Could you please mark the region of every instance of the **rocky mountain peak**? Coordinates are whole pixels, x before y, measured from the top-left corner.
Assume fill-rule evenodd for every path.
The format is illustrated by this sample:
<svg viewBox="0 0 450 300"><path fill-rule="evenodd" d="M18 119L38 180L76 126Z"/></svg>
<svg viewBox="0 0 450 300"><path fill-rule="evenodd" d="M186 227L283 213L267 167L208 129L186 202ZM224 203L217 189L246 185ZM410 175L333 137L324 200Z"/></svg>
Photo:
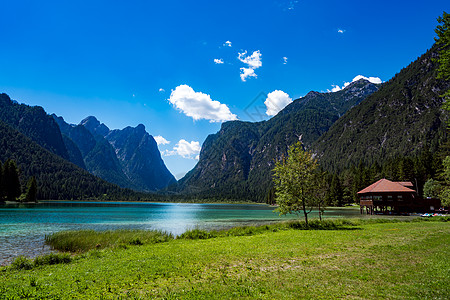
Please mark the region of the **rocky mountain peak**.
<svg viewBox="0 0 450 300"><path fill-rule="evenodd" d="M141 191L153 191L161 189L177 181L166 167L163 161L155 140L146 130L144 124L139 124L135 127L129 126L123 129L110 130L106 125L102 123L94 116L90 116L82 120L78 126L71 126L62 119L54 116L65 133L78 147L81 151L87 170L96 175L106 180L117 184L120 186Z"/></svg>
<svg viewBox="0 0 450 300"><path fill-rule="evenodd" d="M88 116L88 117L82 120L79 125L83 126L87 129L93 134L96 135L100 135L104 137L110 132L110 130L105 124L101 123L100 122L96 117L92 116Z"/></svg>

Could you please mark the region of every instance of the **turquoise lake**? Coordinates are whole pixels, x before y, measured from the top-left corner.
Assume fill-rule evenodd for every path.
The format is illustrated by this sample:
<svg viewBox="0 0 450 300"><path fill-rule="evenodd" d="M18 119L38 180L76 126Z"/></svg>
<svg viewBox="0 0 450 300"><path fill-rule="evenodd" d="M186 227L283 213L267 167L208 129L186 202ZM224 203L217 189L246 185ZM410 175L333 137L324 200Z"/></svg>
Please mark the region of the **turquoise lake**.
<svg viewBox="0 0 450 300"><path fill-rule="evenodd" d="M273 207L267 205L253 204L204 204L182 203L92 202L57 201L48 201L34 205L12 204L0 205L0 265L6 265L19 255L34 257L51 251L44 243L45 235L64 230L90 229L99 230L124 229L154 229L161 230L178 235L189 229L199 228L208 230L229 228L235 226L266 223L298 218L294 215L281 217L273 211ZM341 209L337 208L325 211L325 217L346 217L359 216L359 210ZM317 217L317 212L312 211L309 217Z"/></svg>

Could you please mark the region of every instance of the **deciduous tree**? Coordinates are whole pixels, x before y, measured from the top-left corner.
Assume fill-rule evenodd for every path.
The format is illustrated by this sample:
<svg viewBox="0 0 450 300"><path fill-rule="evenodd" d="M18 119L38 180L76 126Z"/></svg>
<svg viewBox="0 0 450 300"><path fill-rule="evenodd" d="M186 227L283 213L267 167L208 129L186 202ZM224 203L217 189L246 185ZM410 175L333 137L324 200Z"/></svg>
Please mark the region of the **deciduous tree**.
<svg viewBox="0 0 450 300"><path fill-rule="evenodd" d="M288 156L277 162L274 171L274 175L276 202L279 206L277 209L281 216L289 213L294 213L299 216L303 212L304 218L307 225L308 223L308 215L316 204L317 197L315 193L316 188L315 181L316 177L314 173L317 167L317 161L313 158L312 153L304 150L301 143L297 142L288 149Z"/></svg>
<svg viewBox="0 0 450 300"><path fill-rule="evenodd" d="M428 179L425 183L423 189L423 193L424 197L438 198L442 188L441 184L437 181L433 179Z"/></svg>

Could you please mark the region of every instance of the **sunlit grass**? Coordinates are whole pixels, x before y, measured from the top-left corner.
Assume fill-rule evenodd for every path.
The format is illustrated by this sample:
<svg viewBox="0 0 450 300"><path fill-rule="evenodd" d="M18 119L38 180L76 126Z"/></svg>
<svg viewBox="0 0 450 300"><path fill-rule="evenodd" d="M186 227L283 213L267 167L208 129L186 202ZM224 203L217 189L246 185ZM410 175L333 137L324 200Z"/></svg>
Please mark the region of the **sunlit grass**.
<svg viewBox="0 0 450 300"><path fill-rule="evenodd" d="M110 248L102 250L94 249L84 254L76 256L67 264L33 266L32 270L3 268L0 274L0 299L17 298L43 298L112 299L123 298L146 299L153 298L176 299L297 299L301 298L318 299L448 299L450 295L450 248L450 224L446 218L403 222L378 221L340 220L343 230L296 230L293 226L277 224L252 228L234 229L237 236L228 231L229 236L219 236L193 240L175 239L162 243Z"/></svg>

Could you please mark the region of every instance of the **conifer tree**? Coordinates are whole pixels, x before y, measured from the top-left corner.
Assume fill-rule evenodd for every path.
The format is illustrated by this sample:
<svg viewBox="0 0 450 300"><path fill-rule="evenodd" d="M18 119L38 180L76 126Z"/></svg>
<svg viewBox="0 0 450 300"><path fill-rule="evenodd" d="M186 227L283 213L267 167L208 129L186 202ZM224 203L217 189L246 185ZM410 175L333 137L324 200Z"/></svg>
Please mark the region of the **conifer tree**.
<svg viewBox="0 0 450 300"><path fill-rule="evenodd" d="M440 24L435 30L435 31L438 36L435 40L437 45L439 45L439 60L438 74L437 78L439 79L450 80L450 15L444 11L442 16L437 19ZM449 101L450 95L450 89L443 95L446 97L446 101L444 105L444 109L450 110L450 105Z"/></svg>
<svg viewBox="0 0 450 300"><path fill-rule="evenodd" d="M3 179L2 179L5 194L6 196L6 200L11 201L15 201L21 194L21 186L19 176L19 171L16 164L15 160L9 160L5 162L4 168Z"/></svg>
<svg viewBox="0 0 450 300"><path fill-rule="evenodd" d="M4 202L4 196L3 179L3 165L1 161L0 162L0 203Z"/></svg>
<svg viewBox="0 0 450 300"><path fill-rule="evenodd" d="M342 206L343 204L343 191L341 183L339 178L338 175L334 174L331 181L330 190L330 197L333 205L336 206Z"/></svg>
<svg viewBox="0 0 450 300"><path fill-rule="evenodd" d="M27 191L25 199L26 199L26 202L37 202L37 184L36 179L33 175L29 180L27 184Z"/></svg>
<svg viewBox="0 0 450 300"><path fill-rule="evenodd" d="M436 44L438 44L440 48L439 51L439 65L437 78L439 79L450 80L450 14L443 12L443 16L438 18L438 22L441 24L437 26L435 31L438 36L436 39ZM443 161L443 168L444 186L441 191L440 196L442 202L444 206L450 206L450 156L447 156ZM443 107L448 113L450 110L450 88L443 96L445 97L445 101Z"/></svg>

